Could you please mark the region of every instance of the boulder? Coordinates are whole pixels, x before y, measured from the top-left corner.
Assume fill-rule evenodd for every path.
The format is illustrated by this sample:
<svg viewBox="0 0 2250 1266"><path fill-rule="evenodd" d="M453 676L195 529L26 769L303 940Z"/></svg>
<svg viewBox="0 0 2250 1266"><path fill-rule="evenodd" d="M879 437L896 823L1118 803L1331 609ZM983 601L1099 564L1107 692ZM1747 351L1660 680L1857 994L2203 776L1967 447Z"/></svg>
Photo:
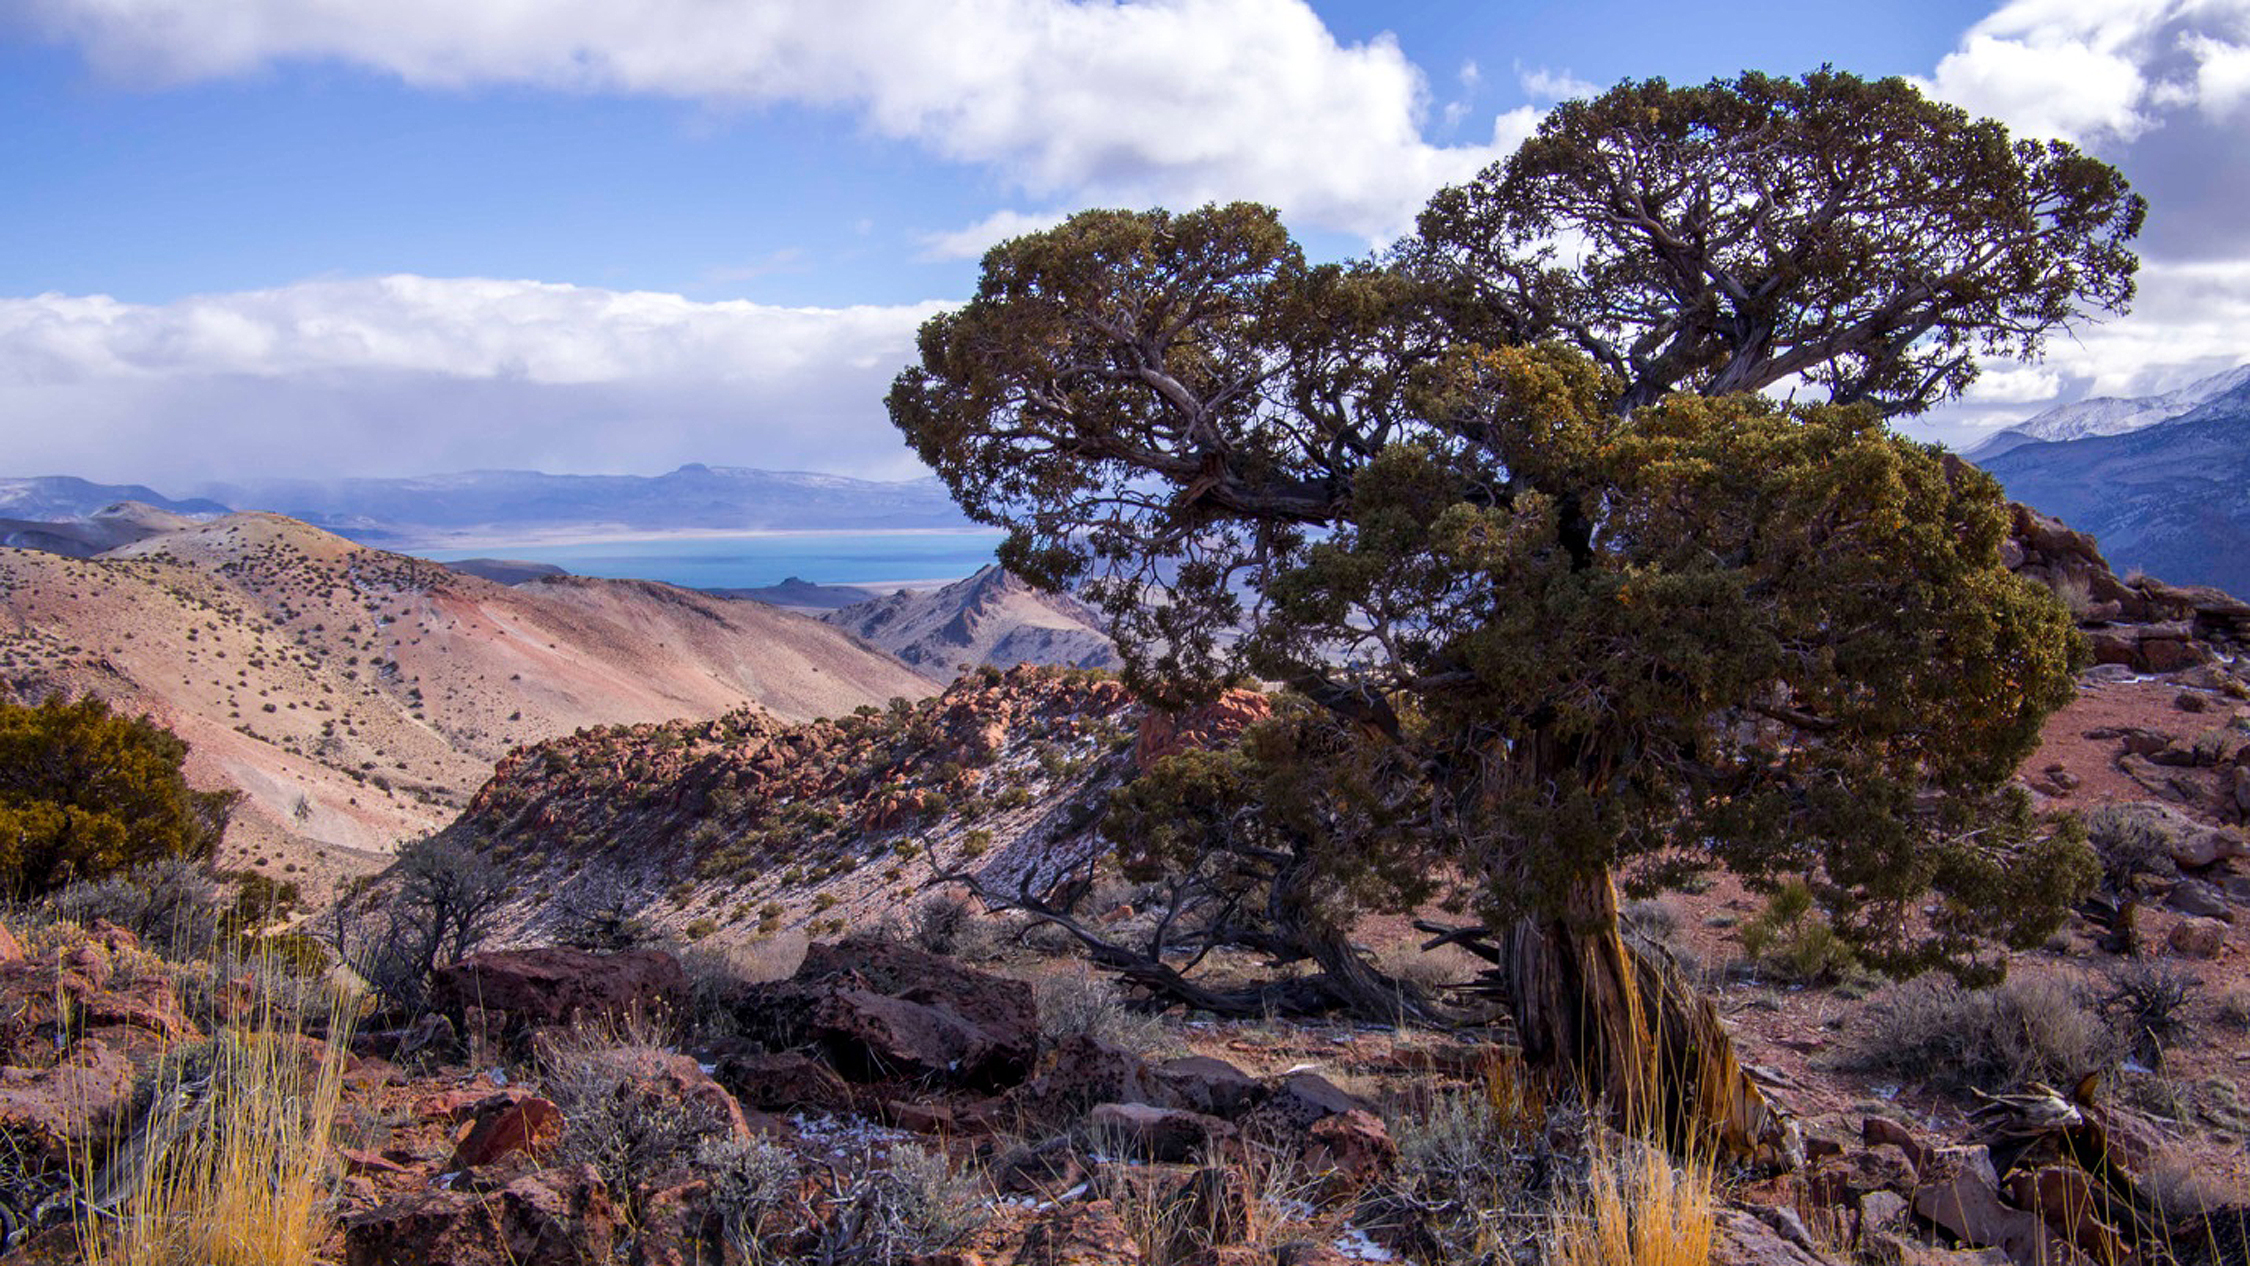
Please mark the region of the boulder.
<svg viewBox="0 0 2250 1266"><path fill-rule="evenodd" d="M2226 859L2244 855L2244 846L2238 834L2229 830L2197 827L2192 824L2172 837L2167 848L2175 863L2183 868L2199 870Z"/></svg>
<svg viewBox="0 0 2250 1266"><path fill-rule="evenodd" d="M1805 1175L1806 1192L1815 1206L1857 1207L1866 1195L1879 1191L1903 1192L1912 1190L1917 1181L1917 1168L1906 1152L1896 1144L1884 1143L1821 1159Z"/></svg>
<svg viewBox="0 0 2250 1266"><path fill-rule="evenodd" d="M2031 1173L2018 1172L2010 1176L2008 1192L2015 1205L2038 1213L2050 1229L2070 1240L2075 1246L2098 1262L2126 1261L2131 1253L2116 1229L2097 1216L2101 1203L2086 1172L2074 1166L2047 1166Z"/></svg>
<svg viewBox="0 0 2250 1266"><path fill-rule="evenodd" d="M1715 1213L1710 1266L1835 1266L1831 1261L1787 1240L1767 1223L1739 1209L1723 1208Z"/></svg>
<svg viewBox="0 0 2250 1266"><path fill-rule="evenodd" d="M1922 1183L1910 1198L1913 1211L1968 1245L1997 1247L2019 1266L2093 1266L2092 1260L2052 1232L2038 1216L2002 1202L1998 1178L1985 1147L1936 1148L1922 1172Z"/></svg>
<svg viewBox="0 0 2250 1266"><path fill-rule="evenodd" d="M1053 1200L1087 1180L1088 1170L1075 1145L1067 1138L1054 1138L1034 1147L1023 1148L1003 1156L992 1166L991 1175L995 1187L1004 1194L1031 1196L1042 1201Z"/></svg>
<svg viewBox="0 0 2250 1266"><path fill-rule="evenodd" d="M2177 956L2195 959L2212 959L2218 957L2225 947L2228 924L2216 918L2189 917L2174 925L2165 939L2168 946Z"/></svg>
<svg viewBox="0 0 2250 1266"><path fill-rule="evenodd" d="M1363 1109L1351 1109L1318 1120L1307 1130L1306 1141L1299 1154L1306 1171L1326 1178L1332 1188L1357 1189L1386 1175L1398 1159L1399 1152L1382 1119Z"/></svg>
<svg viewBox="0 0 2250 1266"><path fill-rule="evenodd" d="M1176 714L1152 708L1143 712L1134 752L1135 767L1145 771L1164 758L1181 752L1219 747L1233 740L1246 729L1271 715L1271 702L1266 696L1248 689L1230 689L1210 702Z"/></svg>
<svg viewBox="0 0 2250 1266"><path fill-rule="evenodd" d="M1231 1120L1249 1110L1259 1098L1260 1088L1257 1082L1239 1069L1223 1060L1207 1056L1186 1056L1163 1061L1149 1071L1175 1106Z"/></svg>
<svg viewBox="0 0 2250 1266"><path fill-rule="evenodd" d="M399 1263L456 1266L578 1266L611 1260L620 1230L617 1213L591 1165L529 1173L490 1193L444 1190L419 1192L350 1218L344 1227L347 1266L394 1266Z"/></svg>
<svg viewBox="0 0 2250 1266"><path fill-rule="evenodd" d="M449 1173L488 1164L510 1154L522 1153L536 1158L552 1145L563 1127L562 1113L551 1101L531 1095L518 1096L503 1094L491 1096L470 1109L470 1124L444 1168Z"/></svg>
<svg viewBox="0 0 2250 1266"><path fill-rule="evenodd" d="M432 1008L465 1021L473 1008L498 1017L516 1033L564 1023L581 1016L621 1015L669 1006L686 993L686 980L675 958L658 950L636 950L606 955L562 947L479 953L434 973L430 995Z"/></svg>
<svg viewBox="0 0 2250 1266"><path fill-rule="evenodd" d="M1324 1118L1355 1110L1372 1112L1372 1104L1339 1088L1317 1073L1305 1071L1284 1075L1274 1084L1260 1103L1245 1119L1245 1128L1254 1133L1289 1135L1302 1133Z"/></svg>
<svg viewBox="0 0 2250 1266"><path fill-rule="evenodd" d="M1189 1162L1207 1156L1215 1147L1236 1135L1235 1127L1222 1119L1184 1110L1161 1108L1143 1104L1114 1104L1099 1104L1088 1113L1087 1123L1097 1136L1132 1156L1167 1163Z"/></svg>
<svg viewBox="0 0 2250 1266"><path fill-rule="evenodd" d="M811 946L797 973L788 980L748 986L734 1003L737 1018L747 1035L774 1050L814 1046L843 1077L864 1082L907 1080L922 1084L988 1090L1017 1085L1031 1069L1038 1046L1038 1015L1029 984L968 969L951 959L889 940L859 940Z"/></svg>
<svg viewBox="0 0 2250 1266"><path fill-rule="evenodd" d="M1007 1099L1039 1120L1058 1123L1075 1118L1097 1103L1133 1103L1204 1110L1176 1093L1139 1055L1087 1034L1072 1034L1040 1058L1037 1071Z"/></svg>
<svg viewBox="0 0 2250 1266"><path fill-rule="evenodd" d="M851 1110L853 1103L852 1089L831 1068L799 1052L742 1052L725 1054L715 1063L714 1077L744 1105L765 1111L835 1113Z"/></svg>
<svg viewBox="0 0 2250 1266"><path fill-rule="evenodd" d="M1015 1266L1138 1266L1145 1257L1109 1200L1056 1205L1028 1228L1012 1259Z"/></svg>
<svg viewBox="0 0 2250 1266"><path fill-rule="evenodd" d="M32 1168L55 1168L69 1164L73 1157L83 1157L96 1141L108 1141L132 1105L136 1076L132 1062L121 1052L97 1037L87 1036L72 1044L51 1066L35 1069L14 1067L0 1068L0 1136L9 1139Z"/></svg>
<svg viewBox="0 0 2250 1266"><path fill-rule="evenodd" d="M2220 889L2211 883L2195 879L2185 879L2171 887L2165 902L2171 908L2193 916L2229 920L2232 916L2231 906Z"/></svg>

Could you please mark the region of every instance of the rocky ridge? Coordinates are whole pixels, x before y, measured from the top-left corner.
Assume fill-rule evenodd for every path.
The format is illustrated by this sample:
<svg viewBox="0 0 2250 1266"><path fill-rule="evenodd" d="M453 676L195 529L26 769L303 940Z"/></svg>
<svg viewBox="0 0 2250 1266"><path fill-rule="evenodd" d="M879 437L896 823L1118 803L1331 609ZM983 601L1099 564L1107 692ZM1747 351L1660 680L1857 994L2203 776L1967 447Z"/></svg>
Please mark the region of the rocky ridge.
<svg viewBox="0 0 2250 1266"><path fill-rule="evenodd" d="M953 680L965 665L1007 668L1022 664L1115 669L1121 662L1099 614L1071 597L1041 592L995 563L962 580L933 590L906 590L832 610L820 618L884 648L917 671L940 682Z"/></svg>
<svg viewBox="0 0 2250 1266"><path fill-rule="evenodd" d="M593 729L515 751L502 760L449 833L505 861L520 891L512 938L526 942L560 935L594 903L634 908L653 926L725 943L764 938L786 929L831 933L902 910L937 870L967 867L1009 884L1028 869L1049 873L1097 846L1090 832L1111 787L1130 767L1143 712L1119 681L1089 670L1022 668L972 672L937 697L792 726L755 710L708 720Z"/></svg>

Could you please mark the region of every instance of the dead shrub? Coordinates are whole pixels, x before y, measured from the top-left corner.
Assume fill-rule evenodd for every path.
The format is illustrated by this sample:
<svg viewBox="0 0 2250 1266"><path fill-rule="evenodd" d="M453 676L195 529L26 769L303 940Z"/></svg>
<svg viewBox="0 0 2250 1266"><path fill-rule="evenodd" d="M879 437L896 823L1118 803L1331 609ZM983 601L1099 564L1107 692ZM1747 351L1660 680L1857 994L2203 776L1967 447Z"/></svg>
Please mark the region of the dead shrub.
<svg viewBox="0 0 2250 1266"><path fill-rule="evenodd" d="M934 894L922 901L915 910L911 936L913 943L930 952L966 959L981 959L990 957L997 939L991 920L980 914L971 901L949 894Z"/></svg>
<svg viewBox="0 0 2250 1266"><path fill-rule="evenodd" d="M982 1220L981 1193L975 1180L954 1173L943 1155L909 1145L894 1146L879 1162L872 1155L839 1172L833 1170L831 1183L822 1198L825 1206L818 1243L809 1260L841 1266L883 1266L942 1251L955 1244Z"/></svg>
<svg viewBox="0 0 2250 1266"><path fill-rule="evenodd" d="M2161 1068L2164 1050L2188 1029L2186 1007L2202 986L2199 978L2177 967L2144 960L2129 960L2110 969L2107 988L2097 1005L2126 1050L2152 1068Z"/></svg>
<svg viewBox="0 0 2250 1266"><path fill-rule="evenodd" d="M1924 977L1885 989L1869 1002L1849 1057L1852 1066L1924 1083L1944 1091L2012 1089L2033 1078L2061 1084L2112 1062L2118 1053L2114 1036L2082 991L2059 979L2015 975L1996 987L1969 990L1946 978Z"/></svg>

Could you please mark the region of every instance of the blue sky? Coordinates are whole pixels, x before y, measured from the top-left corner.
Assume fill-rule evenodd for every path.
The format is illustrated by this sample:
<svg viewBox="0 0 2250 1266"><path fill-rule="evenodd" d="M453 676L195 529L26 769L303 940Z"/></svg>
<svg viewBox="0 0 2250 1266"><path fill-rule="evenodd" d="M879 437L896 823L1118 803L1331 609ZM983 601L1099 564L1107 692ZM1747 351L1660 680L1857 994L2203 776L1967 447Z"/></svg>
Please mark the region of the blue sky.
<svg viewBox="0 0 2250 1266"><path fill-rule="evenodd" d="M2044 367L2000 367L1929 433L1955 438L2081 394L2155 389L2250 358L2237 334L2250 310L2250 235L2236 209L2250 186L2237 137L2250 80L2250 0L2019 0L2009 5L1742 2L1698 7L1631 0L1402 6L1267 0L847 0L817 5L692 0L17 0L0 7L0 160L13 175L0 207L0 433L9 474L68 472L175 487L240 473L397 474L488 465L653 472L690 460L893 476L916 472L880 414L881 388L906 358L913 325L970 290L982 245L1078 207L1248 197L1276 203L1315 253L1341 258L1399 230L1430 191L1505 153L1553 100L1634 76L1694 81L1747 68L1914 75L1936 92L2030 130L2068 135L2118 162L2154 202L2142 311L2066 345Z"/></svg>

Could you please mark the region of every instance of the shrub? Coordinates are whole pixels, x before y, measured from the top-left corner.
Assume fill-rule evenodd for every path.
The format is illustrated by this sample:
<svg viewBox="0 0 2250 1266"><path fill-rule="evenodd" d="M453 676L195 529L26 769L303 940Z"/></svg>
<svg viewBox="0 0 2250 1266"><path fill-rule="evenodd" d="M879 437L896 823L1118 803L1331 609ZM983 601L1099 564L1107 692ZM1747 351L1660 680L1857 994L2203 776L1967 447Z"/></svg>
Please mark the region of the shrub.
<svg viewBox="0 0 2250 1266"><path fill-rule="evenodd" d="M654 1032L643 1025L629 1025L622 1031L581 1027L546 1043L541 1053L540 1085L563 1114L564 1128L556 1143L556 1157L564 1164L590 1164L637 1222L641 1185L695 1154L706 1142L730 1137L730 1119L712 1102L653 1092L637 1085L632 1071L638 1057L668 1055Z"/></svg>
<svg viewBox="0 0 2250 1266"><path fill-rule="evenodd" d="M2153 806L2138 804L2102 804L2085 815L2087 837L2102 865L2104 885L2119 890L2127 888L2135 877L2142 874L2172 874L2176 869L2170 854L2173 832L2163 811Z"/></svg>
<svg viewBox="0 0 2250 1266"><path fill-rule="evenodd" d="M194 791L182 773L189 745L146 717L126 718L92 695L70 703L56 696L35 707L0 702L0 889L18 897L38 897L76 880L95 880L161 858L209 859L221 838L239 793Z"/></svg>
<svg viewBox="0 0 2250 1266"><path fill-rule="evenodd" d="M1070 973L1041 978L1034 987L1042 1036L1050 1045L1074 1036L1087 1036L1139 1054L1150 1054L1167 1044L1168 1037L1160 1018L1130 1010L1119 988L1109 978Z"/></svg>
<svg viewBox="0 0 2250 1266"><path fill-rule="evenodd" d="M138 867L128 873L70 885L53 895L57 915L86 927L105 920L133 933L145 949L177 962L208 955L221 937L222 925L217 886L201 865L183 858L167 858Z"/></svg>
<svg viewBox="0 0 2250 1266"><path fill-rule="evenodd" d="M694 1158L695 1171L710 1183L707 1209L719 1224L721 1239L743 1260L752 1263L766 1262L764 1242L773 1229L769 1224L799 1203L802 1172L798 1159L791 1151L760 1136L744 1140L708 1137L698 1145Z"/></svg>
<svg viewBox="0 0 2250 1266"><path fill-rule="evenodd" d="M2200 979L2182 969L2143 960L2132 960L2117 965L2108 973L2107 988L2098 1005L2123 1047L2152 1068L2161 1068L2164 1050L2187 1028L2185 1012L2188 1002L2202 988Z"/></svg>
<svg viewBox="0 0 2250 1266"><path fill-rule="evenodd" d="M1811 888L1799 879L1782 884L1769 899L1764 911L1742 926L1741 938L1746 954L1768 972L1786 979L1810 983L1838 981L1859 968L1855 953L1815 909Z"/></svg>
<svg viewBox="0 0 2250 1266"><path fill-rule="evenodd" d="M1433 1095L1408 1109L1392 1112L1387 1120L1401 1155L1391 1180L1406 1207L1416 1210L1414 1228L1429 1247L1426 1260L1449 1262L1504 1262L1534 1260L1546 1224L1545 1176L1557 1166L1549 1141L1570 1132L1565 1121L1548 1130L1549 1106L1528 1100L1515 1077L1494 1076L1484 1088Z"/></svg>
<svg viewBox="0 0 2250 1266"><path fill-rule="evenodd" d="M1854 1066L1922 1082L1941 1090L2007 1091L2035 1078L2061 1085L2112 1061L2117 1051L2112 1033L2081 992L2062 980L2018 976L1991 988L1968 990L1947 979L1926 977L1889 988L1872 1000L1850 1056Z"/></svg>

